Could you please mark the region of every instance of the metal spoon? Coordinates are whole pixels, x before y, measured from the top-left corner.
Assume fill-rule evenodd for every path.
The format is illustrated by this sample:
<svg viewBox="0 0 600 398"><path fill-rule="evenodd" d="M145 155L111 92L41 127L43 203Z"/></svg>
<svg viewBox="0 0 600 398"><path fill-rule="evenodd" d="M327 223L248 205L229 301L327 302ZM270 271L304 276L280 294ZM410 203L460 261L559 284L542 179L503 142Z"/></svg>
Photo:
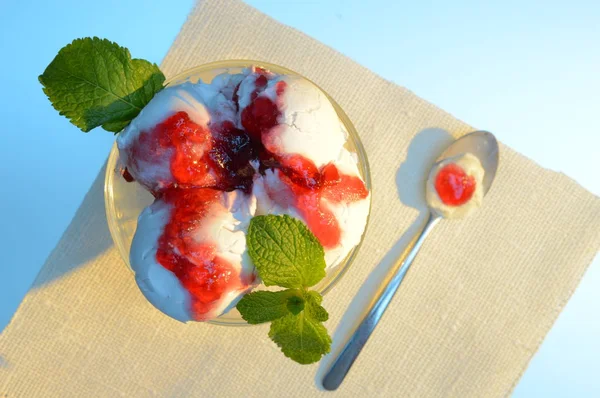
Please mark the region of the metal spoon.
<svg viewBox="0 0 600 398"><path fill-rule="evenodd" d="M434 227L443 218L430 208L428 219L412 248L405 258L399 258L390 271L381 289L377 294L366 314L353 334L323 379L323 387L327 390L336 390L340 385L379 321L388 305L399 287L409 268L419 251L425 239ZM483 131L476 131L460 138L451 144L440 156L437 160L438 162L445 159L468 152L474 155L480 160L485 172L482 184L484 195L488 192L496 174L499 160L499 153L498 144L493 134Z"/></svg>

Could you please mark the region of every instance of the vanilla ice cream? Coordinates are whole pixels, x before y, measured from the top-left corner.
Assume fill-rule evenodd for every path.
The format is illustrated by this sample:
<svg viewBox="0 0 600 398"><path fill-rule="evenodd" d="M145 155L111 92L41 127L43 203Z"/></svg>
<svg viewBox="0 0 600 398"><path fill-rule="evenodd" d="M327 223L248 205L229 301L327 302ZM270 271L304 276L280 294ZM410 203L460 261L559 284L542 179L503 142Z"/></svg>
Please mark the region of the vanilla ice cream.
<svg viewBox="0 0 600 398"><path fill-rule="evenodd" d="M283 156L290 154L295 154L303 156L311 160L317 168L321 167L337 158L347 139L335 110L325 94L309 81L297 76L278 76L268 81L266 87L258 94L258 98L265 97L277 105L279 113L276 127L263 132L262 139L266 149L275 154ZM256 90L252 75L244 80L238 93L241 112L254 102L249 99Z"/></svg>
<svg viewBox="0 0 600 398"><path fill-rule="evenodd" d="M157 127L179 112L184 112L197 127L193 134L197 136L203 135L211 135L211 126L218 126L226 122L235 123L236 115L236 106L231 99L232 91L231 85L235 80L234 76L227 79L221 76L214 85L187 82L163 89L144 107L140 113L118 136L117 140L121 161L126 167L133 178L152 192L157 192L175 185L184 185L196 187L205 187L214 186L218 177L214 169L204 159L211 148L209 139L200 139L196 142L187 139L187 146L182 148ZM205 170L198 170L192 179L182 179L173 173L173 158L183 152L193 162L203 163Z"/></svg>
<svg viewBox="0 0 600 398"><path fill-rule="evenodd" d="M175 196L157 200L140 214L136 233L133 240L130 253L130 262L141 291L152 304L166 314L181 321L212 319L231 309L237 302L255 283L254 269L246 249L245 232L256 208L256 202L254 198L239 191L229 192L212 191L215 195L192 194L189 198L187 192L196 190L173 190ZM174 263L181 268L181 264L189 269L169 270L157 260L158 250L165 250L165 244L176 253L177 261L170 261L169 266ZM185 288L177 276L184 275L185 280L190 280L190 267L199 269L208 276L208 283L199 284L187 283ZM192 220L181 220L174 205L198 206L191 215ZM195 306L194 301L198 299L190 294L190 290L201 293L209 298ZM174 228L175 234L171 233L169 242L160 241L165 235L165 227ZM218 283L219 277L228 279L217 289L213 289ZM215 270L215 257L219 257L219 265L223 269ZM170 246L178 237L181 243ZM210 254L206 255L206 247L210 247ZM215 199L212 203L207 198Z"/></svg>
<svg viewBox="0 0 600 398"><path fill-rule="evenodd" d="M325 259L327 268L333 268L342 262L353 248L359 244L365 229L370 209L370 195L355 201L332 201L325 197L320 197L319 204L323 208L332 212L340 231L340 238L334 245L324 245ZM289 182L280 170L267 170L263 176L256 176L252 193L256 198L257 202L256 215L274 214L279 215L285 214L303 221L319 237L318 231L307 220L307 214L297 207L297 195L290 189ZM341 172L351 176L359 176L356 156L344 149L333 163Z"/></svg>

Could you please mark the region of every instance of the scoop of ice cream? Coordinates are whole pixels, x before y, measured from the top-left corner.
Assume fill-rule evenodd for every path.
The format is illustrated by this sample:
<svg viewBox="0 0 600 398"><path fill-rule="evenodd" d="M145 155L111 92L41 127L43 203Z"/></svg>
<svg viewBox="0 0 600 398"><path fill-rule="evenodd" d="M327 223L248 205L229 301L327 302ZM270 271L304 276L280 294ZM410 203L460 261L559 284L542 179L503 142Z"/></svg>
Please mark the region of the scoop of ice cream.
<svg viewBox="0 0 600 398"><path fill-rule="evenodd" d="M298 76L277 76L259 71L249 75L242 81L238 91L241 125L253 137L260 140L267 152L273 156L280 169L293 180L302 179L311 184L317 184L318 169L337 159L344 148L347 136L331 103L324 93L312 83Z"/></svg>
<svg viewBox="0 0 600 398"><path fill-rule="evenodd" d="M254 183L253 193L258 199L258 211L262 214L286 214L303 220L325 248L327 265L332 266L340 262L360 240L365 227L369 208L369 193L358 172L357 160L345 147L347 134L332 104L323 92L311 82L296 76L277 76L262 70L258 70L244 78L237 92L241 118L241 124L254 140L260 140L274 167L265 171L264 176Z"/></svg>
<svg viewBox="0 0 600 398"><path fill-rule="evenodd" d="M167 191L140 215L130 254L130 264L136 275L136 280L145 297L156 307L166 314L181 321L212 319L229 310L255 283L254 267L246 252L245 232L256 207L254 198L239 191L225 192L209 189L192 189L182 190L174 189Z"/></svg>
<svg viewBox="0 0 600 398"><path fill-rule="evenodd" d="M426 199L429 207L445 218L464 218L482 205L483 194L482 182L484 174L484 170L478 158L470 153L466 153L451 158L445 159L435 165L431 171L426 186Z"/></svg>
<svg viewBox="0 0 600 398"><path fill-rule="evenodd" d="M279 169L266 170L263 176L256 175L252 193L257 199L256 214L285 214L302 220L319 240L324 248L327 268L334 267L344 260L352 248L360 242L366 225L370 208L370 194L360 176L355 156L344 149L337 160L319 168L319 185L315 187L307 187L292 180Z"/></svg>
<svg viewBox="0 0 600 398"><path fill-rule="evenodd" d="M194 84L187 82L167 88L158 93L131 123L118 135L117 142L121 160L132 177L151 191L156 193L172 187L192 188L209 187L227 190L236 189L249 189L253 171L248 162L257 156L251 144L248 134L236 127L237 110L232 98L234 89L241 79L241 75L221 75L211 84L198 83Z"/></svg>

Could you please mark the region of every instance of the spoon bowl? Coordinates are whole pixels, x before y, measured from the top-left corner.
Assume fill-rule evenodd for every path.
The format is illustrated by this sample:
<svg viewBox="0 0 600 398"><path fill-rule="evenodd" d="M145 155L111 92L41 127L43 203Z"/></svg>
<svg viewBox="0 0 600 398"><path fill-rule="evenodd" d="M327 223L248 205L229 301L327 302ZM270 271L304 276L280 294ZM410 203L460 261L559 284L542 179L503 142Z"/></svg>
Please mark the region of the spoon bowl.
<svg viewBox="0 0 600 398"><path fill-rule="evenodd" d="M499 146L495 137L492 133L485 131L477 131L464 135L449 145L438 158L436 162L469 152L478 158L485 172L482 183L483 193L487 194L491 186L496 174L499 162Z"/></svg>

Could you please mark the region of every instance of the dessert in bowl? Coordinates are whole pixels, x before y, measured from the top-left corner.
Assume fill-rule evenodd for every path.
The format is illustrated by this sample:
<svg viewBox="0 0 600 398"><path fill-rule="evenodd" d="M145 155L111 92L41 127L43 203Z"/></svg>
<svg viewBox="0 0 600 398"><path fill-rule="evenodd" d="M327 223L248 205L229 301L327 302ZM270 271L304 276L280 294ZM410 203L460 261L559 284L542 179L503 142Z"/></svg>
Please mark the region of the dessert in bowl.
<svg viewBox="0 0 600 398"><path fill-rule="evenodd" d="M154 97L119 135L110 155L106 173L105 196L107 216L111 234L122 257L135 273L138 286L153 305L171 317L183 321L202 321L230 325L246 325L234 306L245 293L263 288L247 251L245 237L250 219L256 215L285 214L303 221L325 249L326 276L314 289L322 293L331 288L349 266L358 249L367 223L371 200L369 171L365 153L353 126L339 106L317 86L293 71L275 65L253 61L226 61L198 67L176 76Z"/></svg>

